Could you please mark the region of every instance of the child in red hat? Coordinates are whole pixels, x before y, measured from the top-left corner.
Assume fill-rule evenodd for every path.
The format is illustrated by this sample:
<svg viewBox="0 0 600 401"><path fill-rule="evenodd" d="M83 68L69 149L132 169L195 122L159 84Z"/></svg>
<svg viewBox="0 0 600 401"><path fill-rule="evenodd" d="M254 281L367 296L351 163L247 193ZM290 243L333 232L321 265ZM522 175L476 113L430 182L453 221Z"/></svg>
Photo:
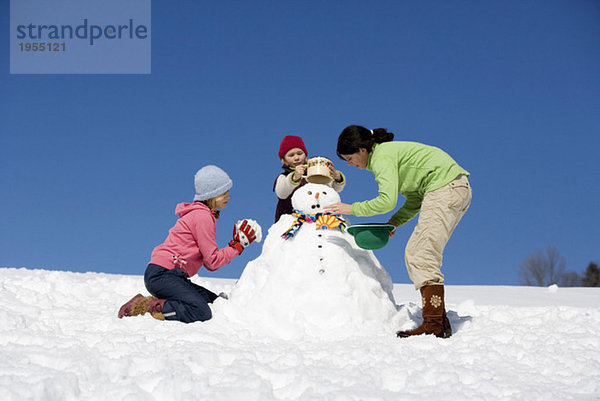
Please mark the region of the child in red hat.
<svg viewBox="0 0 600 401"><path fill-rule="evenodd" d="M278 155L282 163L283 172L278 175L273 188L278 198L275 217L275 222L277 222L282 214L290 214L294 211L291 202L291 197L296 190L307 183L304 175L306 171L307 151L304 142L300 136L287 135L282 139L279 149ZM342 173L334 169L333 164L330 167L330 173L333 180L329 185L337 192L341 192L345 185L345 179Z"/></svg>

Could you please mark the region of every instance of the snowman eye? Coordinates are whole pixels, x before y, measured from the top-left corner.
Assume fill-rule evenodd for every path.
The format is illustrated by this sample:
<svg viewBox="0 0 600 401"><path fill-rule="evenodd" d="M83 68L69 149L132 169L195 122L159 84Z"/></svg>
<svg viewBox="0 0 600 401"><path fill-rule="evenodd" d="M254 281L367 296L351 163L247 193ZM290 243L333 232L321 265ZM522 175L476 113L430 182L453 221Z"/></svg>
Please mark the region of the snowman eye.
<svg viewBox="0 0 600 401"><path fill-rule="evenodd" d="M323 191L323 193L322 191L323 195L327 195L327 192Z"/></svg>
<svg viewBox="0 0 600 401"><path fill-rule="evenodd" d="M312 195L312 191L308 191L308 195Z"/></svg>

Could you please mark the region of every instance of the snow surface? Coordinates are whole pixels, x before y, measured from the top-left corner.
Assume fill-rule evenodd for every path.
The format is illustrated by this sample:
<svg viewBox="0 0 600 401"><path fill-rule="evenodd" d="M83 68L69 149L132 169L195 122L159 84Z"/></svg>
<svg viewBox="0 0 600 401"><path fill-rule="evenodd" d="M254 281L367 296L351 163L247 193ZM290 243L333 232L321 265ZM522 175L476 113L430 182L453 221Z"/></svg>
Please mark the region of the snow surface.
<svg viewBox="0 0 600 401"><path fill-rule="evenodd" d="M262 324L233 320L218 311L227 301L219 299L215 305L215 318L209 322L188 324L158 321L147 315L119 320L116 313L122 303L143 289L143 276L133 276L5 268L0 268L0 400L112 400L229 400L553 400L600 400L600 288L551 288L492 286L446 286L446 304L455 334L447 340L428 336L398 339L393 332L378 328L337 332L337 339L302 332L292 340L269 334ZM420 312L420 297L410 284L394 284L393 292L398 308L418 323ZM193 281L216 292L231 292L236 280L194 277Z"/></svg>

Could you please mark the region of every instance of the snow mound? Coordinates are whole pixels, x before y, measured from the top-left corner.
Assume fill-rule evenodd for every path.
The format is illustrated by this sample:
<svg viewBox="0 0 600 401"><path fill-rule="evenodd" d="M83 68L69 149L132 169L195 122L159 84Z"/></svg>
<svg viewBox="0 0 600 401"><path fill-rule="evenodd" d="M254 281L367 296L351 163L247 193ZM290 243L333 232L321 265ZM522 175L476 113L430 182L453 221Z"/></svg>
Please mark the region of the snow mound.
<svg viewBox="0 0 600 401"><path fill-rule="evenodd" d="M219 303L217 307L222 307L222 314L228 319L244 323L252 329L263 329L272 335L288 339L309 335L337 337L364 330L387 330L391 332L409 321L406 315L397 312L392 292L393 285L389 276L371 252L357 248L350 234L332 230L315 230L315 224L305 224L292 239L284 239L280 236L293 223L293 217L284 214L279 222L270 227L261 255L256 259L248 263L243 273L231 292L228 302Z"/></svg>

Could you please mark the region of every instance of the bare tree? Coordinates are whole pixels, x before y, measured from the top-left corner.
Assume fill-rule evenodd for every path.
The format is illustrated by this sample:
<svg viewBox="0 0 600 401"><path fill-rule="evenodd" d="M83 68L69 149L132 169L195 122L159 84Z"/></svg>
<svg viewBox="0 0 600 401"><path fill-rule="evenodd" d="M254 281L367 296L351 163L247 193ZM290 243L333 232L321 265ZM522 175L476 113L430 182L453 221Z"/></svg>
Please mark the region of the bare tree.
<svg viewBox="0 0 600 401"><path fill-rule="evenodd" d="M578 287L582 286L582 280L581 275L575 272L565 272L562 276L560 280L560 286L563 287Z"/></svg>
<svg viewBox="0 0 600 401"><path fill-rule="evenodd" d="M563 276L566 263L564 259L555 247L548 247L545 253L538 250L535 254L527 258L520 266L519 271L519 275L523 284L531 286L546 286L559 283Z"/></svg>

